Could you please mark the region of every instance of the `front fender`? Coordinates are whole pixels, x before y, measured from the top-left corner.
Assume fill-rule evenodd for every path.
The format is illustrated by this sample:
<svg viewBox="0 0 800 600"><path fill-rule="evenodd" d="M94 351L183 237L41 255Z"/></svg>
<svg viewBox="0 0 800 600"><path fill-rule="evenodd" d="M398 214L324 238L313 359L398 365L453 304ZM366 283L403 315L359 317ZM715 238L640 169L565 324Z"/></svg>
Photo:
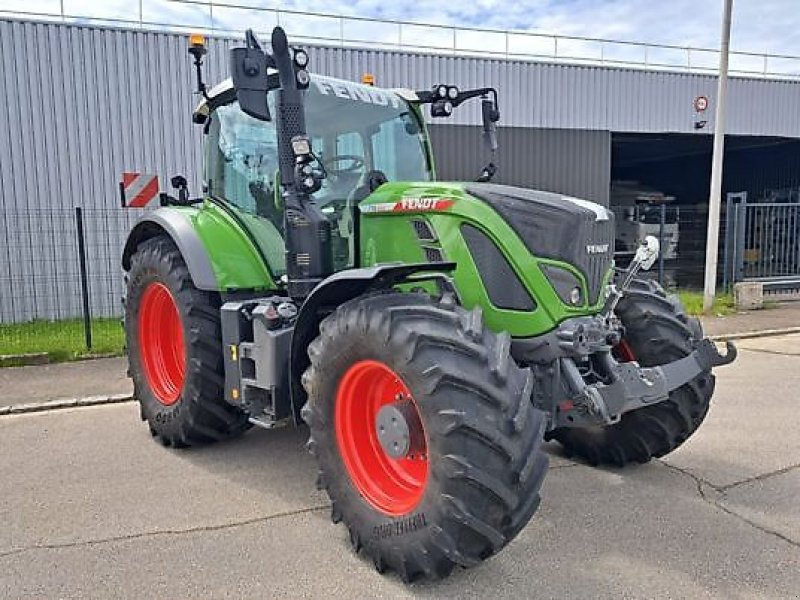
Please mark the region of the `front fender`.
<svg viewBox="0 0 800 600"><path fill-rule="evenodd" d="M302 374L310 364L306 349L318 334L320 322L324 316L345 302L374 290L388 289L397 284L430 279L444 279L446 274L457 268L455 263L434 263L404 264L399 263L381 264L363 268L349 269L335 273L318 284L304 302L297 317L291 343L290 360L290 385L292 408L296 423L300 422L299 411L305 402L306 395L301 383Z"/></svg>

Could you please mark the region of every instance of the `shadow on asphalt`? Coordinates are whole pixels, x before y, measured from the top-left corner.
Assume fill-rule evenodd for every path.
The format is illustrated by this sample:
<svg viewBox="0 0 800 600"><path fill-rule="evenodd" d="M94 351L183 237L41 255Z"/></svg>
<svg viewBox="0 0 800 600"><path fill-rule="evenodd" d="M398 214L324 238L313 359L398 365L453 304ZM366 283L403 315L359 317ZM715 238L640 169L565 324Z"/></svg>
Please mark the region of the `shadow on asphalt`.
<svg viewBox="0 0 800 600"><path fill-rule="evenodd" d="M212 445L187 448L174 451L182 458L212 473L222 481L226 480L272 497L276 495L289 502L297 503L304 508L309 506L309 500L316 496L327 505L327 496L315 490L316 466L313 458L305 448L308 437L308 428L287 427L271 430L253 428L240 437ZM317 506L323 502L313 502Z"/></svg>

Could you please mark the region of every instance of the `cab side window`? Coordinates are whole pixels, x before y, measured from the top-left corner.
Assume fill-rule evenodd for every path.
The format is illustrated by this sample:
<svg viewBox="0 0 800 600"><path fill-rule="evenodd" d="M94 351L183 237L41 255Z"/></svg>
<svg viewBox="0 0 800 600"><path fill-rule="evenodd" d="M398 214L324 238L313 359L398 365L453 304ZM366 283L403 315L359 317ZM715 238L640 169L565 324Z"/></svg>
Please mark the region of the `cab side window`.
<svg viewBox="0 0 800 600"><path fill-rule="evenodd" d="M276 133L273 125L254 119L243 112L235 102L216 109L211 118L207 148L208 154L206 162L206 182L209 194L223 199L243 212L268 219L278 230L283 231L282 213L275 201L275 176L278 169L278 155Z"/></svg>

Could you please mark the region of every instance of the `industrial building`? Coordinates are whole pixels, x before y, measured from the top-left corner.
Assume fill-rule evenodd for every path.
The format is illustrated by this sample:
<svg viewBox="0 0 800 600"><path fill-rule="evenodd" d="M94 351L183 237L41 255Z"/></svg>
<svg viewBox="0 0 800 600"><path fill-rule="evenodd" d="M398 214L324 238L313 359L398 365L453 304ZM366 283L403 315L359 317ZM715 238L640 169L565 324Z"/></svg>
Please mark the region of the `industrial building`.
<svg viewBox="0 0 800 600"><path fill-rule="evenodd" d="M197 101L185 34L160 31L8 19L0 20L0 100L7 109L0 123L0 280L5 291L0 295L0 322L80 315L80 291L69 277L78 261L73 225L59 220L70 218L76 206L84 209L86 243L92 245L89 294L94 314L119 315L118 253L133 215L119 209L118 182L124 170L187 177L193 193L200 194L201 130L191 122L191 111ZM450 55L389 49L315 45L309 49L313 71L356 81L371 72L380 86L426 89L441 81L462 87L493 86L498 88L501 111L497 182L558 192L609 204L613 182L628 182L673 198L674 206L692 208L692 223L707 204L716 77L706 74L510 58ZM724 194L746 192L749 202L764 199L797 202L800 185L800 78L734 77L730 80ZM464 109L447 120L434 120L431 125L440 179L475 179L486 160L480 141L478 110ZM241 42L233 37L210 38L206 79L213 83L227 76L227 49ZM47 278L34 277L50 268ZM698 112L701 97L708 106ZM61 246L45 240L63 239Z"/></svg>

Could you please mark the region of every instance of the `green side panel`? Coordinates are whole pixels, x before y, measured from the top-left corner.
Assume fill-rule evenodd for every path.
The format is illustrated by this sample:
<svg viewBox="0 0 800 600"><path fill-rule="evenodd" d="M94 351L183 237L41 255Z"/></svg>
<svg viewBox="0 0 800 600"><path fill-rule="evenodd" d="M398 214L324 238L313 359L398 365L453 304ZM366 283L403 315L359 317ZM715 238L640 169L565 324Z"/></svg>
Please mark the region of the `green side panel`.
<svg viewBox="0 0 800 600"><path fill-rule="evenodd" d="M231 207L243 222L267 261L269 270L274 278L278 278L286 272L286 263L285 242L280 232L270 220Z"/></svg>
<svg viewBox="0 0 800 600"><path fill-rule="evenodd" d="M567 318L598 313L602 307L603 297L594 305L570 306L560 299L539 266L551 264L572 271L586 289L586 280L578 270L562 262L533 256L508 223L486 203L470 196L464 190L464 183L387 183L361 203L361 259L364 266L388 262L426 262L422 244L440 247L446 261L456 262L458 266L454 273L456 287L466 308L481 305L487 325L495 331L508 331L513 337L532 337L550 331ZM465 222L483 231L499 248L536 303L534 311L519 311L496 308L491 302L459 228ZM425 218L438 236L438 243L431 244L418 241L411 220ZM448 207L415 210L413 202L402 202L421 198L449 199L453 201ZM609 270L607 281L611 278L613 270Z"/></svg>
<svg viewBox="0 0 800 600"><path fill-rule="evenodd" d="M208 200L198 207L180 207L176 209L183 213L191 222L207 251L215 274L220 291L242 289L265 290L274 290L279 288L275 279L276 275L265 264L259 251L242 229L241 225L223 209ZM274 256L267 253L271 245L277 247L277 241L269 239L269 232L265 230L261 221L251 224L244 219L264 254L268 256ZM281 240L280 252L273 252L283 258L283 248Z"/></svg>

